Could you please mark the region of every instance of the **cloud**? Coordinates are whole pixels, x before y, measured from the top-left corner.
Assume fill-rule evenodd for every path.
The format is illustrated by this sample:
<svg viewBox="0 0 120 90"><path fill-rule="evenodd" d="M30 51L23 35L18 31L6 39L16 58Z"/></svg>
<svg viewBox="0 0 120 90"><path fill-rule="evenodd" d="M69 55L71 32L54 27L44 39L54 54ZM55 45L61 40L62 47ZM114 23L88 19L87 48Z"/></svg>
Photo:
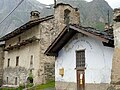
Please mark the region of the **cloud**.
<svg viewBox="0 0 120 90"><path fill-rule="evenodd" d="M36 0L39 1L41 3L49 5L49 4L53 4L54 2L54 0Z"/></svg>
<svg viewBox="0 0 120 90"><path fill-rule="evenodd" d="M112 8L120 8L120 0L106 0Z"/></svg>
<svg viewBox="0 0 120 90"><path fill-rule="evenodd" d="M120 8L120 0L104 0L107 1L110 6L114 9L115 8ZM47 5L55 3L54 2L54 0L36 0L44 4L48 4ZM85 0L88 1L93 1L91 0Z"/></svg>

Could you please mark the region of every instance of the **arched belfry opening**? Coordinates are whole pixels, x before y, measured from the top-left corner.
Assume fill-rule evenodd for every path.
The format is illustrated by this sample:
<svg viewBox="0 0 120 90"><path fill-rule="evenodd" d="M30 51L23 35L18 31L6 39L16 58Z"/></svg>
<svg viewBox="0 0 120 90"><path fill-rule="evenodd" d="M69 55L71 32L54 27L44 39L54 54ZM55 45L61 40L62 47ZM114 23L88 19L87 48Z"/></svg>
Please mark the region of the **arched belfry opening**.
<svg viewBox="0 0 120 90"><path fill-rule="evenodd" d="M68 9L65 9L64 12L64 24L68 25L70 21L70 12L72 12Z"/></svg>

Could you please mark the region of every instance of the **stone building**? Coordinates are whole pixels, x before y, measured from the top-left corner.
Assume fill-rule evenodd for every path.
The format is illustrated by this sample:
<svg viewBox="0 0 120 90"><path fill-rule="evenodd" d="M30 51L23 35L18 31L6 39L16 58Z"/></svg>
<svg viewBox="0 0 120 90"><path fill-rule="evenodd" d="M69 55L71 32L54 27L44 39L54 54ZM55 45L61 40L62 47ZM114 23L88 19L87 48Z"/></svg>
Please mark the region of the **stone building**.
<svg viewBox="0 0 120 90"><path fill-rule="evenodd" d="M3 68L4 58L4 54L3 50L4 48L4 44L0 44L0 87L2 85L3 79Z"/></svg>
<svg viewBox="0 0 120 90"><path fill-rule="evenodd" d="M119 88L120 90L120 69L119 71L120 67L120 8L117 9L115 9L114 12L114 18L113 16L114 23L114 27L113 25L114 31L114 46L115 46L113 58L112 69L111 84L113 84L117 90Z"/></svg>
<svg viewBox="0 0 120 90"><path fill-rule="evenodd" d="M0 38L0 41L5 41L4 56L4 62L3 71L4 69L3 78L3 84L6 85L17 85L25 83L28 79L28 78L32 76L33 80L32 80L34 84L38 84L45 83L51 80L54 80L55 75L54 72L54 66L55 58L53 57L49 57L44 54L47 48L55 37L59 34L64 27L64 26L69 24L70 23L80 24L80 19L79 12L77 8L73 8L71 5L67 4L59 3L54 8L54 15L51 15L46 17L40 18L40 13L37 11L32 11L31 13L31 17L30 21L16 29L10 33Z"/></svg>

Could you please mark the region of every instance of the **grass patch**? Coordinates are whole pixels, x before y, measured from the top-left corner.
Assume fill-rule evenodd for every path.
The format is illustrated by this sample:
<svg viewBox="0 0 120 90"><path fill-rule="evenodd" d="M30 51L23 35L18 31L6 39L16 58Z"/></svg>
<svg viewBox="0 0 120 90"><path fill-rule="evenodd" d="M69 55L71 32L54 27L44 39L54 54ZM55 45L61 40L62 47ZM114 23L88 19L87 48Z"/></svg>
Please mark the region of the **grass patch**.
<svg viewBox="0 0 120 90"><path fill-rule="evenodd" d="M1 88L0 90L22 90L24 89L20 87L16 88L10 88L4 87L6 88Z"/></svg>
<svg viewBox="0 0 120 90"><path fill-rule="evenodd" d="M34 87L34 90L42 90L48 88L54 88L55 86L55 81L51 81L45 84L38 85ZM32 89L31 88L31 90L32 90Z"/></svg>
<svg viewBox="0 0 120 90"><path fill-rule="evenodd" d="M28 90L42 90L52 88L56 87L55 86L55 81L49 81L49 82L45 84L37 85L33 87L31 85L27 87L30 89L26 89ZM23 88L24 87L20 86L17 88L10 88L6 87L1 89L0 90L23 90ZM30 88L30 87L31 87L32 88Z"/></svg>

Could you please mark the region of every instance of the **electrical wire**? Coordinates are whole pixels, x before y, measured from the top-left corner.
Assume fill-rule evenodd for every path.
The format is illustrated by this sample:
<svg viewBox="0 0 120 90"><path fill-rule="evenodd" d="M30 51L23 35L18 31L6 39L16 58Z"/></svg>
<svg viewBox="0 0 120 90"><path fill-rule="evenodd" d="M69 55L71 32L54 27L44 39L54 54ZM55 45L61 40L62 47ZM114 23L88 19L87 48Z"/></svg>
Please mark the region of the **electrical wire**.
<svg viewBox="0 0 120 90"><path fill-rule="evenodd" d="M25 0L21 0L13 10L0 22L1 25L13 12L21 5L21 3Z"/></svg>

